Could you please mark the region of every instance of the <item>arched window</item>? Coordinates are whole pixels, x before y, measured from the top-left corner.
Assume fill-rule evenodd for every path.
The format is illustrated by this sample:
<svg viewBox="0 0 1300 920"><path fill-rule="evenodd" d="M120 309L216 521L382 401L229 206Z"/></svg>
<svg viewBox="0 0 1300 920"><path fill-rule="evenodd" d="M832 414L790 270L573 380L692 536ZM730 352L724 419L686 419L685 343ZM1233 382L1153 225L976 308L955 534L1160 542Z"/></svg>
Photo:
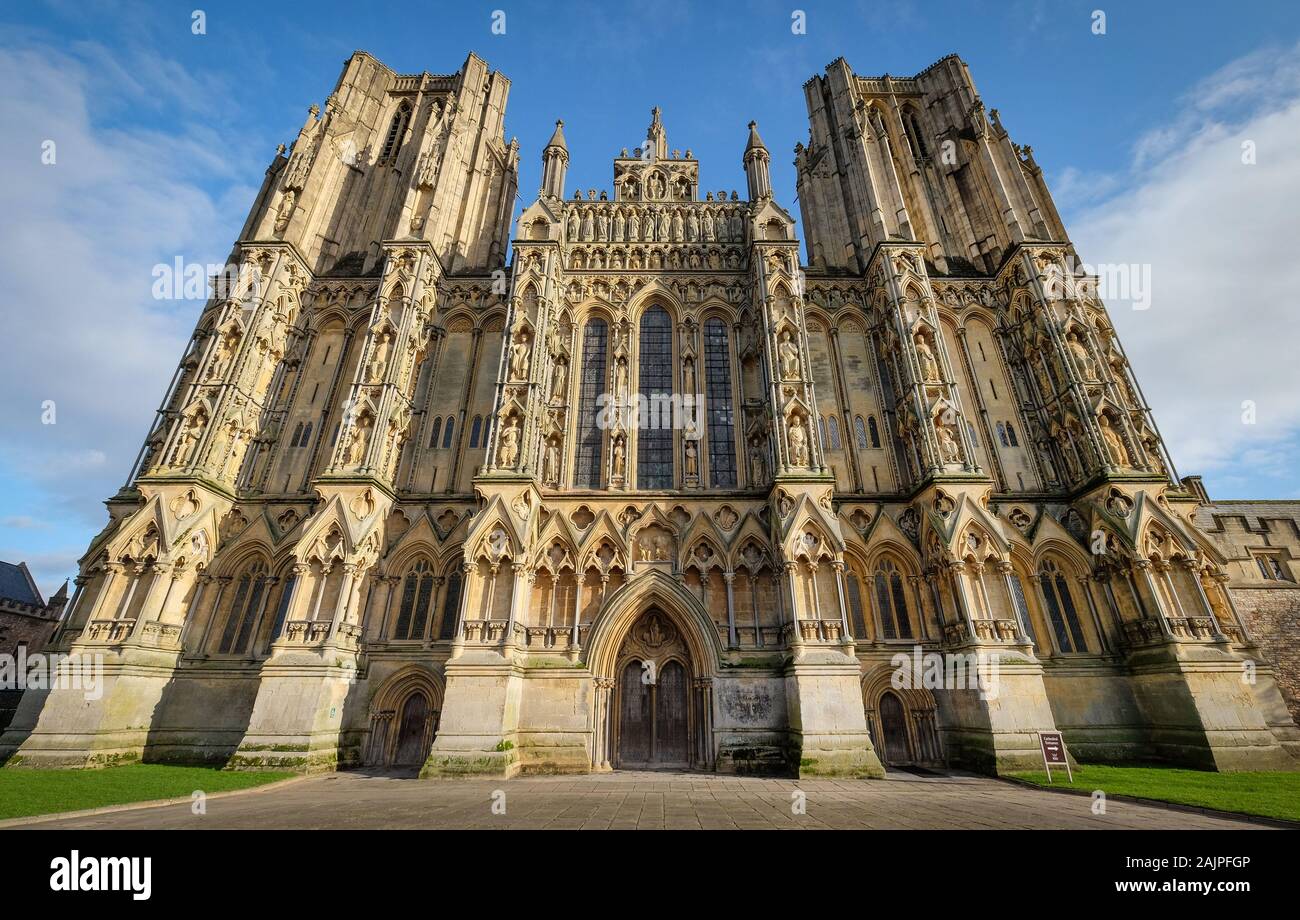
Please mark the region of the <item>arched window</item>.
<svg viewBox="0 0 1300 920"><path fill-rule="evenodd" d="M1050 559L1044 561L1039 573L1041 589L1052 626L1061 652L1086 652L1087 648L1068 581L1056 563Z"/></svg>
<svg viewBox="0 0 1300 920"><path fill-rule="evenodd" d="M904 119L904 127L914 155L919 159L928 158L928 152L916 114L913 110L907 109Z"/></svg>
<svg viewBox="0 0 1300 920"><path fill-rule="evenodd" d="M828 444L831 450L838 450L842 449L842 442L840 434L840 430L837 417L830 416L827 423L829 438Z"/></svg>
<svg viewBox="0 0 1300 920"><path fill-rule="evenodd" d="M849 570L846 575L846 586L854 633L854 638L864 639L869 635L865 622L860 583L856 571Z"/></svg>
<svg viewBox="0 0 1300 920"><path fill-rule="evenodd" d="M863 450L868 449L869 445L866 428L863 418L859 414L854 421L854 431L858 449Z"/></svg>
<svg viewBox="0 0 1300 920"><path fill-rule="evenodd" d="M301 446L301 439L303 428L303 423L299 421L293 432L290 442L290 447L297 447Z"/></svg>
<svg viewBox="0 0 1300 920"><path fill-rule="evenodd" d="M423 639L433 592L433 577L431 567L427 560L421 559L415 563L406 575L404 580L401 604L392 639Z"/></svg>
<svg viewBox="0 0 1300 920"><path fill-rule="evenodd" d="M884 639L912 638L912 631L905 587L902 576L894 562L886 558L878 567L875 576L877 605L878 605L883 635Z"/></svg>
<svg viewBox="0 0 1300 920"><path fill-rule="evenodd" d="M282 589L268 640L268 644L278 639L283 629L295 588L297 575L290 567Z"/></svg>
<svg viewBox="0 0 1300 920"><path fill-rule="evenodd" d="M996 429L997 435L1002 446L1009 447L1009 444L1005 426L1003 422L998 422L996 425Z"/></svg>
<svg viewBox="0 0 1300 920"><path fill-rule="evenodd" d="M639 389L641 404L637 435L637 487L643 489L666 489L672 487L674 470L673 453L673 433L671 413L672 378L672 325L667 311L657 306L645 311L640 322L638 357L639 363Z"/></svg>
<svg viewBox="0 0 1300 920"><path fill-rule="evenodd" d="M602 484L603 460L603 430L599 423L603 407L601 398L606 394L607 369L608 325L602 318L591 318L583 329L581 376L579 386L578 432L575 454L575 485L582 488L600 488Z"/></svg>
<svg viewBox="0 0 1300 920"><path fill-rule="evenodd" d="M304 428L302 437L299 446L304 447L309 445L314 423L308 422Z"/></svg>
<svg viewBox="0 0 1300 920"><path fill-rule="evenodd" d="M877 449L881 447L880 437L877 422L874 416L869 416L867 420L871 443L871 447Z"/></svg>
<svg viewBox="0 0 1300 920"><path fill-rule="evenodd" d="M1007 421L1006 426L1006 432L1010 447L1018 447L1018 441L1014 429L1011 423Z"/></svg>
<svg viewBox="0 0 1300 920"><path fill-rule="evenodd" d="M1028 638L1033 647L1037 650L1039 645L1033 626L1032 620L1025 595L1022 581L1018 572L1013 572L1010 576L1010 582L1014 607L1022 630Z"/></svg>
<svg viewBox="0 0 1300 920"><path fill-rule="evenodd" d="M967 427L969 435L973 445L977 448L980 446L978 437L975 428L971 422L967 421Z"/></svg>
<svg viewBox="0 0 1300 920"><path fill-rule="evenodd" d="M461 576L460 572L453 570L447 578L447 585L444 599L438 636L439 640L449 640L454 638L459 611L461 590Z"/></svg>
<svg viewBox="0 0 1300 920"><path fill-rule="evenodd" d="M404 101L399 105L393 117L382 148L380 158L385 160L395 156L399 152L411 115L411 109L408 103Z"/></svg>
<svg viewBox="0 0 1300 920"><path fill-rule="evenodd" d="M818 423L821 443L824 445L828 444L827 438L826 421L825 416L818 416Z"/></svg>
<svg viewBox="0 0 1300 920"><path fill-rule="evenodd" d="M442 426L442 417L434 418L429 445L430 449L437 448Z"/></svg>
<svg viewBox="0 0 1300 920"><path fill-rule="evenodd" d="M228 613L217 651L222 654L241 654L246 647L260 611L267 584L267 566L260 560L253 563L238 579L234 598Z"/></svg>
<svg viewBox="0 0 1300 920"><path fill-rule="evenodd" d="M710 479L712 486L719 488L734 488L737 483L735 440L735 426L729 345L725 322L715 317L705 323L706 400L707 398Z"/></svg>
<svg viewBox="0 0 1300 920"><path fill-rule="evenodd" d="M452 446L453 436L455 424L455 420L453 416L448 416L446 419L442 444L442 449L448 449Z"/></svg>
<svg viewBox="0 0 1300 920"><path fill-rule="evenodd" d="M469 446L471 449L478 448L479 444L482 426L482 417L477 415L473 419Z"/></svg>

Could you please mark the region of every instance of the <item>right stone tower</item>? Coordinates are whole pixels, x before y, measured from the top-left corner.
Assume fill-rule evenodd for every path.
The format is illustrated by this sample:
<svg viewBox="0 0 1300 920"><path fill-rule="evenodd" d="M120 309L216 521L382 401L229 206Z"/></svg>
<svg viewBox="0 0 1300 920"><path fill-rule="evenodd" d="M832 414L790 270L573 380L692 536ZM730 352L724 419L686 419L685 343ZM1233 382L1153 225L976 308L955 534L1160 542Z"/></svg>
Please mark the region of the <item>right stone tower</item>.
<svg viewBox="0 0 1300 920"><path fill-rule="evenodd" d="M840 516L861 539L867 603L850 599L877 622L854 631L877 641L859 644L869 725L885 762L923 759L932 708L948 760L999 769L1037 759L1034 732L1054 724L1085 759L1158 758L1218 769L1295 769L1300 735L1225 586L1223 558L1195 523L1198 491L1179 480L1099 295L1096 275L1083 272L1030 147L1013 143L996 110L986 110L963 60L950 55L912 78L858 76L842 58L805 84L811 136L795 148L799 197L809 257L805 295L820 437ZM912 606L933 615L934 651L991 654L999 662L997 693L898 687L879 655L882 646L916 641L901 629Z"/></svg>

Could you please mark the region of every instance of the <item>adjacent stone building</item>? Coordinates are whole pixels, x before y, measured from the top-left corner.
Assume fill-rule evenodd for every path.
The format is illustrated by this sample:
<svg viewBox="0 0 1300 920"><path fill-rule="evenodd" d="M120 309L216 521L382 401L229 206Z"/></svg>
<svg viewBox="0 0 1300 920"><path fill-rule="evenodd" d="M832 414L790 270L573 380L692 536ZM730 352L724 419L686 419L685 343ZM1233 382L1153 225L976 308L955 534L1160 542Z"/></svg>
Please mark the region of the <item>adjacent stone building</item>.
<svg viewBox="0 0 1300 920"><path fill-rule="evenodd" d="M129 759L210 760L240 768L415 764L427 775L656 768L878 776L884 764L955 764L999 772L1039 764L1037 732L1060 729L1080 759L1152 759L1222 769L1294 769L1300 735L1225 583L1231 563L1198 526L1199 496L1178 480L1093 282L1072 270L1074 251L1029 149L1014 144L955 56L910 79L858 77L842 59L805 85L811 132L795 152L808 266L801 265L798 228L769 179L770 154L754 123L736 138L746 189L709 189L690 150L672 149L658 108L644 136L614 157L609 188L570 191L562 123L542 150L542 188L512 226L519 148L502 133L509 82L472 54L455 75L399 75L357 52L321 111L313 107L290 152L275 157L232 256L240 280L207 304L137 466L85 556L58 647L103 658L104 696L90 704L68 691L29 695L0 747L16 765L99 764Z"/></svg>
<svg viewBox="0 0 1300 920"><path fill-rule="evenodd" d="M0 732L8 725L23 693L16 672L20 660L25 660L27 654L41 652L54 632L68 599L66 582L46 603L26 564L22 562L16 564L0 561L0 661L12 661L15 670L5 673L0 682Z"/></svg>

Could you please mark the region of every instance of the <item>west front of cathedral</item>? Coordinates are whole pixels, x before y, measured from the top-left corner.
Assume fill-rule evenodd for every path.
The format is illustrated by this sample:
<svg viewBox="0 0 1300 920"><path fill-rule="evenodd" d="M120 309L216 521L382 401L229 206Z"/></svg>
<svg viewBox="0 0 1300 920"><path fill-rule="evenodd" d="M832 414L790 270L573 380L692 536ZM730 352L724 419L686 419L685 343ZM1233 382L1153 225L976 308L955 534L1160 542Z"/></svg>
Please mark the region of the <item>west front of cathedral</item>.
<svg viewBox="0 0 1300 920"><path fill-rule="evenodd" d="M1094 283L1083 274L1031 150L1014 143L955 55L910 78L856 76L842 58L805 84L810 136L795 148L801 228L771 188L769 152L754 123L736 133L748 187L708 190L691 150L672 149L658 108L641 143L617 154L607 190L567 188L568 149L561 122L542 151L542 189L515 220L519 146L503 135L509 81L472 53L457 74L400 75L360 51L347 61L335 90L272 163L231 256L233 282L208 300L127 485L107 503L111 521L89 546L52 648L103 664L102 693L29 689L0 743L7 766L93 766L142 760L308 771L359 765L418 767L424 776L650 769L879 777L887 766L957 766L997 773L1040 765L1039 733L1059 731L1080 761L1157 761L1227 771L1300 767L1300 731L1229 587L1227 559L1196 521L1205 493L1177 476Z"/></svg>

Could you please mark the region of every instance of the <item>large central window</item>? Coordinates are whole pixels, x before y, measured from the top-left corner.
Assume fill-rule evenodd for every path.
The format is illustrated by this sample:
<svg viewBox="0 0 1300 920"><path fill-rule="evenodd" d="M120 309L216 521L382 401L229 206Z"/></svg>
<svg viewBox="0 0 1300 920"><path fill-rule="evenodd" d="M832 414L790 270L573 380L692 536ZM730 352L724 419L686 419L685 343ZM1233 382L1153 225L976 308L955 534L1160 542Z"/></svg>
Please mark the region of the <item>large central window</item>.
<svg viewBox="0 0 1300 920"><path fill-rule="evenodd" d="M575 485L580 488L600 488L602 484L603 433L598 423L601 412L601 398L606 392L608 328L604 319L593 318L584 326L578 414L579 426L575 459Z"/></svg>
<svg viewBox="0 0 1300 920"><path fill-rule="evenodd" d="M714 318L705 323L706 390L709 448L710 482L714 488L734 488L737 483L735 447L734 443L735 429L729 347L726 325L722 320Z"/></svg>
<svg viewBox="0 0 1300 920"><path fill-rule="evenodd" d="M639 389L641 400L638 434L637 487L643 489L668 489L673 485L673 414L671 410L672 380L672 329L670 317L662 307L652 307L641 317L639 339Z"/></svg>

